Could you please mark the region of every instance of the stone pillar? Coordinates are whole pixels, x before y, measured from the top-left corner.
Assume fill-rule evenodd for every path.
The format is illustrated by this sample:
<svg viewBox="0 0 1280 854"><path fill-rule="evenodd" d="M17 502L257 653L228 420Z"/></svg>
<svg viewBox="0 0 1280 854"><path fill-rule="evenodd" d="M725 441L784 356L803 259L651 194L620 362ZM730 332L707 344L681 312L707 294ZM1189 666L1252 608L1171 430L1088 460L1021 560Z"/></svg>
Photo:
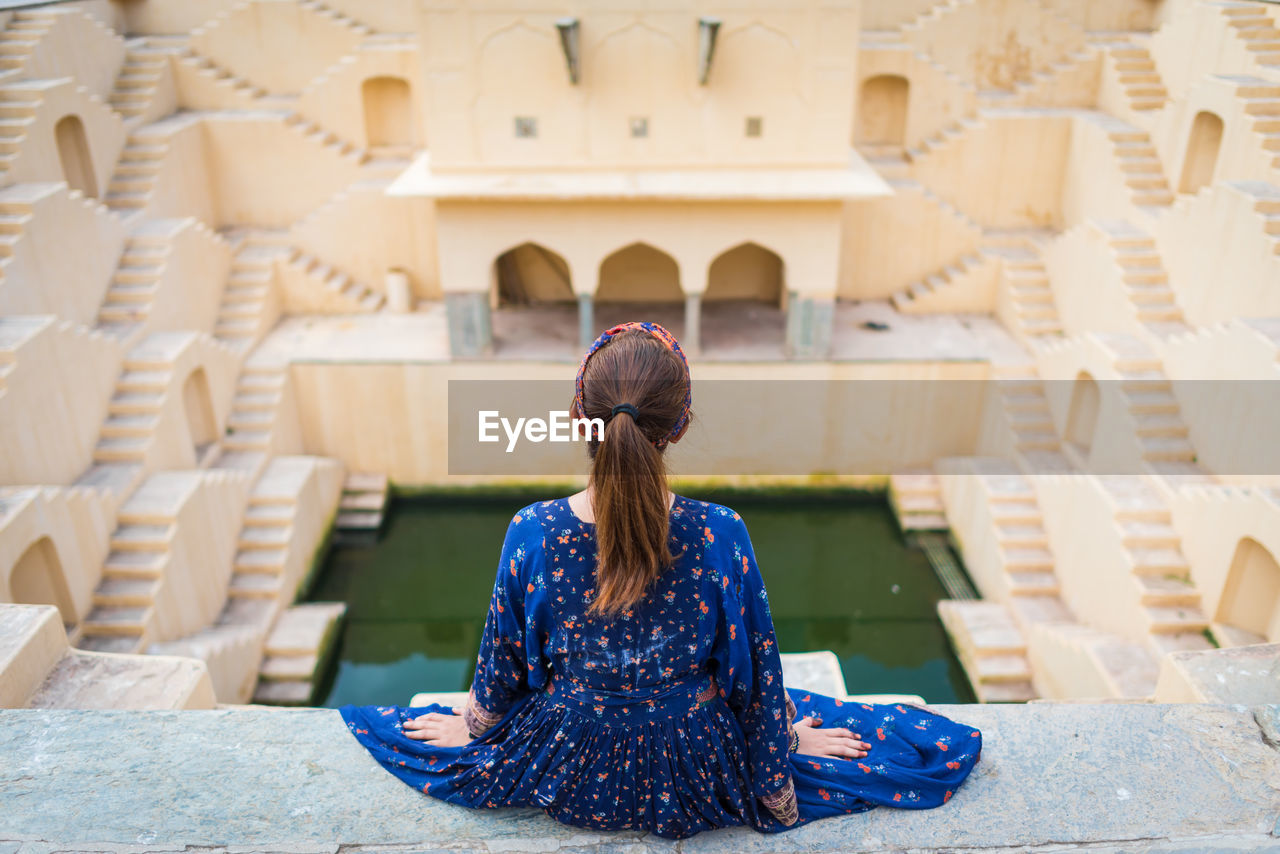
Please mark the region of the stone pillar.
<svg viewBox="0 0 1280 854"><path fill-rule="evenodd" d="M412 303L410 285L408 276L404 271L396 269L387 270L384 280L385 284L386 306L388 311L398 313L409 313L412 309Z"/></svg>
<svg viewBox="0 0 1280 854"><path fill-rule="evenodd" d="M444 296L451 357L456 358L471 358L491 355L493 347L490 309L486 292L446 292Z"/></svg>
<svg viewBox="0 0 1280 854"><path fill-rule="evenodd" d="M830 298L818 298L801 295L791 290L787 296L786 337L786 352L789 359L824 359L829 356L834 313L834 300Z"/></svg>
<svg viewBox="0 0 1280 854"><path fill-rule="evenodd" d="M596 337L593 307L593 298L591 294L577 294L578 310L579 348L583 353L593 343Z"/></svg>
<svg viewBox="0 0 1280 854"><path fill-rule="evenodd" d="M681 348L689 356L695 356L701 354L701 293L688 293L685 298L684 333Z"/></svg>

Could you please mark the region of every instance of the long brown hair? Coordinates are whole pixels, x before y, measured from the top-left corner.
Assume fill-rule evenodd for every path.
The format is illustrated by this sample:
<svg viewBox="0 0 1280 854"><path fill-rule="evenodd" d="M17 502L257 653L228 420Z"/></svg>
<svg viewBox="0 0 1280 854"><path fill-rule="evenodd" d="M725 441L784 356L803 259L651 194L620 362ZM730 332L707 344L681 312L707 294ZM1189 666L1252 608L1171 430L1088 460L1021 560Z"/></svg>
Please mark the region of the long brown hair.
<svg viewBox="0 0 1280 854"><path fill-rule="evenodd" d="M630 608L642 599L648 587L677 559L670 551L665 458L661 445L683 415L689 379L683 360L657 338L642 330L629 330L617 334L591 356L585 368L582 385L583 417L605 419L603 438L588 442L596 536L596 594L587 612L608 616ZM635 418L623 410L612 416L613 406L629 402L638 411Z"/></svg>

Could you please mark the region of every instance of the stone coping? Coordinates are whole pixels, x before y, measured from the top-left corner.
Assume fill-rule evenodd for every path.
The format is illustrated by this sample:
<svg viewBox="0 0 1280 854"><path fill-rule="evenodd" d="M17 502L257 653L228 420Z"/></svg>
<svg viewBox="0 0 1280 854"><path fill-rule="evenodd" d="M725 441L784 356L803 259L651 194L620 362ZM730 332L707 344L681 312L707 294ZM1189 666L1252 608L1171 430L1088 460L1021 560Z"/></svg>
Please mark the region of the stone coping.
<svg viewBox="0 0 1280 854"><path fill-rule="evenodd" d="M984 730L984 753L972 776L948 804L933 810L874 809L869 812L824 820L784 834L764 835L742 827L706 832L679 844L639 832L600 833L563 826L532 809L475 811L439 802L412 789L383 769L350 735L335 709L234 709L183 711L0 710L0 852L220 850L277 852L346 851L730 851L736 854L777 851L1017 850L1200 851L1280 851L1280 705L1033 704L1029 705L937 705L938 712Z"/></svg>

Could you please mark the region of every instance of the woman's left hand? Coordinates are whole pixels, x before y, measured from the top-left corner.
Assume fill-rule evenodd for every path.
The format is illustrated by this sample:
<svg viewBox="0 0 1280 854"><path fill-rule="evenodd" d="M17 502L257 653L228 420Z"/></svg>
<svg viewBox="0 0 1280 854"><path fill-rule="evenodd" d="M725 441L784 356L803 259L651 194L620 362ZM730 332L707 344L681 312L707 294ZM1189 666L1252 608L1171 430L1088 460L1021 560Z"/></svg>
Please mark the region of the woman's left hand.
<svg viewBox="0 0 1280 854"><path fill-rule="evenodd" d="M463 746L471 742L472 738L467 728L460 708L453 708L453 714L428 713L406 721L402 726L408 738L426 742L433 745L446 747Z"/></svg>

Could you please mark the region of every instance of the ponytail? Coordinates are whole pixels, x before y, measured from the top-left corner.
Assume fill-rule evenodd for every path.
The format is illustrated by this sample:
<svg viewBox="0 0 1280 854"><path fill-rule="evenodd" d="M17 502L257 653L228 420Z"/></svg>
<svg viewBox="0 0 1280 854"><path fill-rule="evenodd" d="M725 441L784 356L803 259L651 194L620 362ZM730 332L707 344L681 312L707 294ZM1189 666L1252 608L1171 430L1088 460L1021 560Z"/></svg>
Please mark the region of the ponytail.
<svg viewBox="0 0 1280 854"><path fill-rule="evenodd" d="M676 560L669 547L669 519L667 474L663 450L673 428L682 423L687 413L688 374L682 358L653 336L643 331L625 331L616 335L593 355L585 369L580 415L605 419L603 436L587 446L592 459L590 478L596 537L596 591L587 613L610 616L630 608L642 599L650 585Z"/></svg>

